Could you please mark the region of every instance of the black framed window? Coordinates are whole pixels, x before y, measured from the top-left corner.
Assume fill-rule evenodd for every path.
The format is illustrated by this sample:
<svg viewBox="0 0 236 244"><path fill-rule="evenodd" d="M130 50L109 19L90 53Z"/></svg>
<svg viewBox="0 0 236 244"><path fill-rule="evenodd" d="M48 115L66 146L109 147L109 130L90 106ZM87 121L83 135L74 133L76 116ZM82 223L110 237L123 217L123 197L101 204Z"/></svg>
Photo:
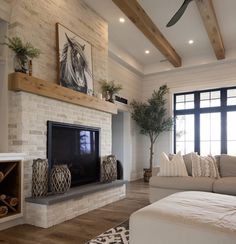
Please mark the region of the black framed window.
<svg viewBox="0 0 236 244"><path fill-rule="evenodd" d="M228 88L224 88L190 92L174 94L174 116L175 120L174 137L174 151L176 152L180 151L184 154L195 151L202 155L210 154L214 155L223 153L227 153L232 155L236 155L236 87L232 87Z"/></svg>

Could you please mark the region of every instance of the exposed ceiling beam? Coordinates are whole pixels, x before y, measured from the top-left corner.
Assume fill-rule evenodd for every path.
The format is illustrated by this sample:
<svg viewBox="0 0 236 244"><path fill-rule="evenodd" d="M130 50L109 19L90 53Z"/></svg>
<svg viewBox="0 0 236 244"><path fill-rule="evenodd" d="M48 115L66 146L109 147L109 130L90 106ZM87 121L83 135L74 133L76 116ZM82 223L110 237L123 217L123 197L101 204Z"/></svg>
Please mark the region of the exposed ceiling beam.
<svg viewBox="0 0 236 244"><path fill-rule="evenodd" d="M112 0L137 27L153 44L167 59L171 64L176 67L180 67L181 65L181 59L180 57L175 50L168 41L163 35L158 28L144 10L138 2L137 0Z"/></svg>
<svg viewBox="0 0 236 244"><path fill-rule="evenodd" d="M216 56L218 60L226 58L225 57L225 51L223 41L218 23L214 8L212 1L213 0L195 0L195 1L197 5L201 16L209 38L213 48Z"/></svg>

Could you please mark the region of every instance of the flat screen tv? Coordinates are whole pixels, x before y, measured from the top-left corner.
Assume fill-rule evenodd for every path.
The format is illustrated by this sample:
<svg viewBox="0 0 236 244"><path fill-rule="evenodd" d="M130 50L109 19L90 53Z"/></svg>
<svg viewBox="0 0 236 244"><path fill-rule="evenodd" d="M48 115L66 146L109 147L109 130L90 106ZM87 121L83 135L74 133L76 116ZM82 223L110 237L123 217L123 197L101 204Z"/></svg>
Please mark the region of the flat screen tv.
<svg viewBox="0 0 236 244"><path fill-rule="evenodd" d="M85 126L81 126L70 124L60 123L51 121L47 121L47 154L49 165L49 169L50 171L54 164L67 164L70 170L72 178L71 186L77 186L99 181L100 177L100 164L99 141L99 128L94 128Z"/></svg>

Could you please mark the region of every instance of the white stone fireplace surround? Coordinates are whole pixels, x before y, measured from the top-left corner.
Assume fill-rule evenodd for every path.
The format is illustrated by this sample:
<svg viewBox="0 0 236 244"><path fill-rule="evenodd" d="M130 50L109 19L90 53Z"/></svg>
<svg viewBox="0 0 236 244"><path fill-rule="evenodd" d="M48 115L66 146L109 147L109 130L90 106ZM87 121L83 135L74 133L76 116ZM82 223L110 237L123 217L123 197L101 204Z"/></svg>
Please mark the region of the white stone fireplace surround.
<svg viewBox="0 0 236 244"><path fill-rule="evenodd" d="M82 125L100 128L100 137L101 157L111 154L112 132L111 124L112 118L110 113L95 110L37 95L24 92L15 92L9 91L9 152L23 152L26 156L24 162L24 197L31 197L32 175L32 160L38 158L46 158L47 142L47 122L48 120L72 124ZM107 189L102 192L94 193L80 199L72 199L66 202L60 202L53 205L43 205L32 203L26 203L24 210L24 222L46 228L64 221L91 210L105 205L125 197L125 185L118 186L113 189ZM35 221L43 211L45 217ZM66 216L60 216L63 209ZM67 213L65 209L68 209Z"/></svg>

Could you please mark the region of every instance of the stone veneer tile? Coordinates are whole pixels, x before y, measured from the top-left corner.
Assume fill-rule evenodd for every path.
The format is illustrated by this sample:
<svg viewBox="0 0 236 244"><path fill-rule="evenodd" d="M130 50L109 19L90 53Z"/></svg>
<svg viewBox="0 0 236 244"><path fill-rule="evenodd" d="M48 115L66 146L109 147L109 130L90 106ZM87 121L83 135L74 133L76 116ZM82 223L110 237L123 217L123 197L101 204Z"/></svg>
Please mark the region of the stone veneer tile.
<svg viewBox="0 0 236 244"><path fill-rule="evenodd" d="M47 228L73 218L90 211L108 204L121 199L125 197L126 193L126 185L124 185L103 191L98 192L76 199L66 200L66 201L50 205L45 205L37 204L29 202L26 203L26 223L29 224L44 228Z"/></svg>
<svg viewBox="0 0 236 244"><path fill-rule="evenodd" d="M48 120L75 124L73 123L89 126L101 128L101 139L100 143L101 147L101 155L102 157L111 153L111 114L75 105L24 92L9 92L9 115L10 121L8 131L9 129L9 150L12 152L22 152L26 154L25 165L24 164L25 172L25 177L24 181L25 195L27 197L31 196L32 163L33 159L38 158L46 158L47 123Z"/></svg>

